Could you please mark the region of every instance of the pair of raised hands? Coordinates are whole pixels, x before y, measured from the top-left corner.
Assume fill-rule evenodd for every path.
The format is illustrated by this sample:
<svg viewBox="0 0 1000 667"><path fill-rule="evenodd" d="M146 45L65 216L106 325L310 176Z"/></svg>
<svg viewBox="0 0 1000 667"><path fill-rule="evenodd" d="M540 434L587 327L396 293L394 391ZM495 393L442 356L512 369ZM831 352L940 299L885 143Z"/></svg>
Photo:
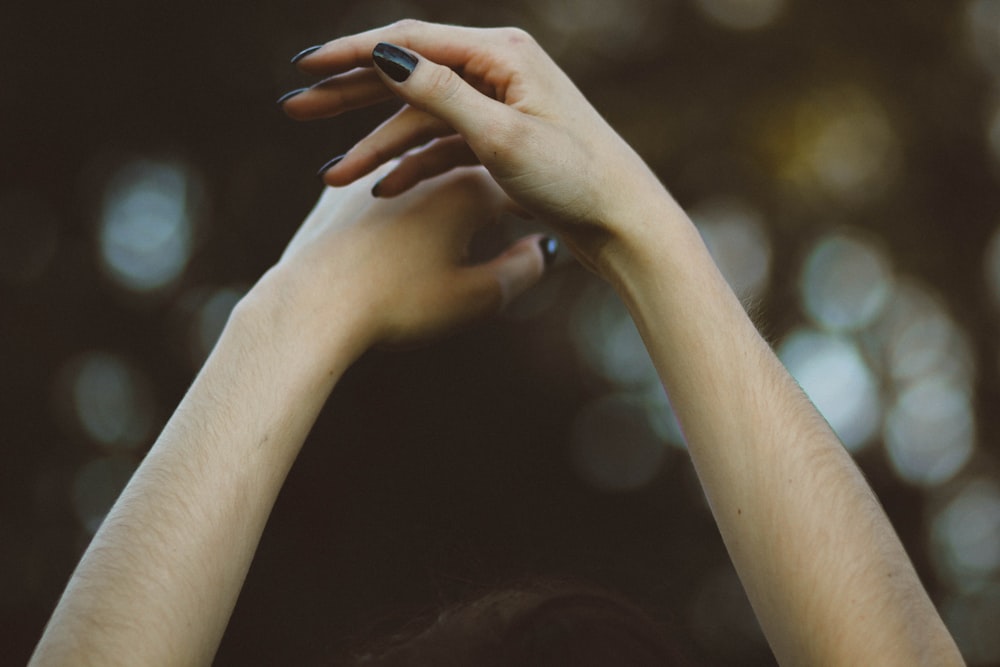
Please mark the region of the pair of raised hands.
<svg viewBox="0 0 1000 667"><path fill-rule="evenodd" d="M599 116L557 66L522 31L471 29L406 22L314 47L296 58L297 65L324 80L282 99L285 110L296 119L322 118L399 95L407 105L323 172L328 188L283 255L235 311L207 363L94 538L47 627L31 664L210 664L275 499L324 401L347 365L370 345L427 338L493 312L539 279L553 248L547 236L528 236L485 265L469 265L466 250L473 233L506 209L539 217L552 227L581 262L612 283L629 307L679 419L698 477L743 585L781 665L962 665L962 659L874 494L842 445L763 340L719 272L696 230L639 158Z"/></svg>
<svg viewBox="0 0 1000 667"><path fill-rule="evenodd" d="M323 78L312 87L291 92L280 100L286 114L300 121L327 118L398 96L406 103L401 110L320 172L328 188L285 252L279 265L312 277L350 285L363 341L398 342L427 337L495 311L540 279L556 248L553 238L537 235L522 239L492 261L471 267L466 261L466 248L475 231L508 210L540 218L554 229L581 262L599 274L605 274L608 257L631 238L627 223L650 196L663 197L666 193L642 161L591 106L578 89L527 33L517 29L479 29L406 21L337 40L303 51L293 61L301 70Z"/></svg>

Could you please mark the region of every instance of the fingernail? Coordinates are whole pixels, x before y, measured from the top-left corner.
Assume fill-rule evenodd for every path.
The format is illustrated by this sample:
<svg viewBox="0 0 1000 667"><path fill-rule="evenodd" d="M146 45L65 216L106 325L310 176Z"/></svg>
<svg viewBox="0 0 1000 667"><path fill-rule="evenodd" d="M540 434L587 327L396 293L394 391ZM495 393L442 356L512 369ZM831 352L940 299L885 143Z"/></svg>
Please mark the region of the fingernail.
<svg viewBox="0 0 1000 667"><path fill-rule="evenodd" d="M300 88L286 93L277 99L276 104L281 105L288 100L310 89L308 88Z"/></svg>
<svg viewBox="0 0 1000 667"><path fill-rule="evenodd" d="M380 197L380 191L381 187L384 177L377 180L374 184L371 190L371 195L374 197Z"/></svg>
<svg viewBox="0 0 1000 667"><path fill-rule="evenodd" d="M402 84L414 70L418 61L416 57L394 45L382 42L376 45L373 51L373 63L395 81Z"/></svg>
<svg viewBox="0 0 1000 667"><path fill-rule="evenodd" d="M300 52L294 56L291 60L291 64L295 64L306 57L320 49L324 45L316 45L305 49Z"/></svg>
<svg viewBox="0 0 1000 667"><path fill-rule="evenodd" d="M335 157L327 162L319 169L316 176L322 178L325 173L336 165L343 160L346 154L344 154L339 156Z"/></svg>
<svg viewBox="0 0 1000 667"><path fill-rule="evenodd" d="M551 266L554 262L558 253L559 245L558 240L553 237L547 236L539 239L539 244L544 260L545 267Z"/></svg>

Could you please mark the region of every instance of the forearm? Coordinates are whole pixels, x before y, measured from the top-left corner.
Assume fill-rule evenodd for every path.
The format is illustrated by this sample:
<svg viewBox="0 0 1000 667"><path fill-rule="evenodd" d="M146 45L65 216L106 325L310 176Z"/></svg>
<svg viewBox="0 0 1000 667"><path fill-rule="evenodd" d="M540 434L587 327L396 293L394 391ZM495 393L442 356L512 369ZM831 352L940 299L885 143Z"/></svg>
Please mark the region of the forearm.
<svg viewBox="0 0 1000 667"><path fill-rule="evenodd" d="M269 513L287 473L331 388L355 353L348 341L322 340L332 352L321 356L306 348L313 333L293 316L296 311L276 289L265 295L255 293L236 309L213 353L157 441L97 533L72 578L33 657L33 664L209 665L223 633Z"/></svg>
<svg viewBox="0 0 1000 667"><path fill-rule="evenodd" d="M779 662L790 665L919 664L961 664L961 660L881 507L846 451L759 334L717 269L693 225L664 192L636 217L636 236L610 251L607 272L634 316L682 426L692 458L724 540Z"/></svg>

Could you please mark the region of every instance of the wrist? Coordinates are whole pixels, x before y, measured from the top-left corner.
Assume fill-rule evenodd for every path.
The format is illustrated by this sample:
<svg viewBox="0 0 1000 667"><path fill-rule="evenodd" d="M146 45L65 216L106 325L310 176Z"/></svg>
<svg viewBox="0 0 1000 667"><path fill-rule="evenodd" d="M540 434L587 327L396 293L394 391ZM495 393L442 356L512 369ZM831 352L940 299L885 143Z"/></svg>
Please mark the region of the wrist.
<svg viewBox="0 0 1000 667"><path fill-rule="evenodd" d="M235 308L227 328L234 327L246 335L266 342L269 348L285 357L288 364L308 375L336 378L368 349L373 339L365 320L359 297L346 289L339 291L330 288L329 283L321 280L311 280L293 268L279 263L266 272Z"/></svg>
<svg viewBox="0 0 1000 667"><path fill-rule="evenodd" d="M700 243L700 235L688 217L665 188L657 182L654 186L620 203L607 227L613 231L598 261L598 273L610 283L621 294L631 286L644 281L643 275L664 275L671 271L670 265L682 261L685 247L692 242Z"/></svg>

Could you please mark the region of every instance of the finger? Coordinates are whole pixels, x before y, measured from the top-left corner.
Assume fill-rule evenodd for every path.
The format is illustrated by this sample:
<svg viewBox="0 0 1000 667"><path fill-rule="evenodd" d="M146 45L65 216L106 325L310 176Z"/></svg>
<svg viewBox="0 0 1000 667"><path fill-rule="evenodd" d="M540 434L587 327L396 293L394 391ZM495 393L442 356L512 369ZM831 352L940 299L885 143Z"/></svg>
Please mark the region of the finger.
<svg viewBox="0 0 1000 667"><path fill-rule="evenodd" d="M468 304L467 316L471 318L494 315L514 299L541 280L547 265L551 264L556 252L556 243L552 237L537 234L521 239L496 258L486 263L461 269L458 280L454 281L455 289L464 291L464 302Z"/></svg>
<svg viewBox="0 0 1000 667"><path fill-rule="evenodd" d="M373 173L368 179L361 179L351 187L345 188L325 187L316 203L299 228L285 253L300 244L299 238L307 238L316 230L329 226L332 220L350 221L356 218L357 211L370 203L369 189L373 183L394 167L394 163L389 163Z"/></svg>
<svg viewBox="0 0 1000 667"><path fill-rule="evenodd" d="M379 42L391 42L423 53L433 60L451 67L462 67L467 63L489 43L495 43L502 29L488 29L436 24L412 20L404 20L387 26L333 40L297 57L294 62L300 69L311 74L324 76L336 74L358 67L371 67L371 52Z"/></svg>
<svg viewBox="0 0 1000 667"><path fill-rule="evenodd" d="M416 108L406 106L352 147L339 162L329 167L323 174L323 179L328 185L341 186L350 183L390 160L395 158L438 137L449 135L454 132L445 122Z"/></svg>
<svg viewBox="0 0 1000 667"><path fill-rule="evenodd" d="M452 69L392 44L382 42L373 49L372 58L385 84L411 106L423 110L443 120L466 138L473 150L483 158L482 150L510 142L516 129L519 112L503 103L485 95L468 83Z"/></svg>
<svg viewBox="0 0 1000 667"><path fill-rule="evenodd" d="M376 181L371 191L371 195L382 198L390 198L400 195L420 183L445 173L455 168L480 165L479 159L461 136L454 136L433 141L426 147L405 156L399 161L397 166ZM535 215L504 194L500 210L511 214L523 220L534 220ZM499 188L494 179L489 177L492 183Z"/></svg>
<svg viewBox="0 0 1000 667"><path fill-rule="evenodd" d="M469 241L478 228L494 223L507 208L508 197L482 166L456 168L437 179L420 183L413 189L412 196L431 193L439 224L452 226L465 232L450 234L456 243L454 257L465 256ZM403 199L412 195L407 193L398 199Z"/></svg>
<svg viewBox="0 0 1000 667"><path fill-rule="evenodd" d="M445 173L457 167L480 164L478 158L461 136L451 136L435 140L421 149L411 152L402 158L396 167L376 183L372 190L372 194L377 197L393 197L406 191L423 181Z"/></svg>
<svg viewBox="0 0 1000 667"><path fill-rule="evenodd" d="M393 98L393 93L387 89L372 68L358 68L340 76L328 79L296 92L288 94L280 99L279 103L289 116L297 120L312 120L332 117L344 112L365 107Z"/></svg>
<svg viewBox="0 0 1000 667"><path fill-rule="evenodd" d="M536 220L536 216L534 213L523 207L517 202L511 198L508 198L504 211L515 216L520 219L526 221Z"/></svg>

